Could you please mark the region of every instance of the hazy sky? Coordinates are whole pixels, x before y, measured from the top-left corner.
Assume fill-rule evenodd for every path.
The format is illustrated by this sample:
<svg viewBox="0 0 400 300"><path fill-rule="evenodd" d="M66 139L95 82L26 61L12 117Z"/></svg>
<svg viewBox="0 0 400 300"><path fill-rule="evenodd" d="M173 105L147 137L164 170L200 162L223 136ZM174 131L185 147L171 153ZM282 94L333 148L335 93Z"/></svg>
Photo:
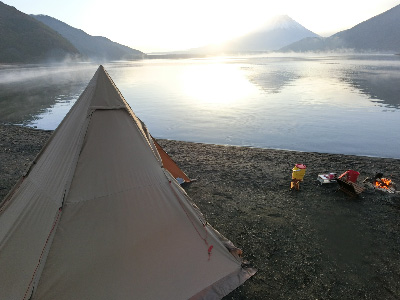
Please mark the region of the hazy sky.
<svg viewBox="0 0 400 300"><path fill-rule="evenodd" d="M249 0L245 1L229 0L204 0L200 1L184 0L86 0L70 0L66 1L50 0L1 0L6 4L10 5L27 14L45 14L58 19L72 26L83 30L89 34L105 36L114 41L148 53L154 51L163 51L187 49L221 41L243 34L255 27L262 25L272 16L286 14L308 29L323 36L328 36L341 30L348 29L399 4L400 0L329 0L325 1L317 0Z"/></svg>

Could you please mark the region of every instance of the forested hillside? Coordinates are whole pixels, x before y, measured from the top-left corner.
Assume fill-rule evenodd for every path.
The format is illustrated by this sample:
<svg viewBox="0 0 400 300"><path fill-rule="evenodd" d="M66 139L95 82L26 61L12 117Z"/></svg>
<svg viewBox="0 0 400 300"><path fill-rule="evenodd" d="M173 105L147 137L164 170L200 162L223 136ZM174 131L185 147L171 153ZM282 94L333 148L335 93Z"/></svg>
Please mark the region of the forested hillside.
<svg viewBox="0 0 400 300"><path fill-rule="evenodd" d="M58 33L44 24L36 20L30 16L19 11L13 7L0 2L0 63L28 63L48 61L59 61L66 58L75 57L79 56L79 51L67 40Z"/></svg>

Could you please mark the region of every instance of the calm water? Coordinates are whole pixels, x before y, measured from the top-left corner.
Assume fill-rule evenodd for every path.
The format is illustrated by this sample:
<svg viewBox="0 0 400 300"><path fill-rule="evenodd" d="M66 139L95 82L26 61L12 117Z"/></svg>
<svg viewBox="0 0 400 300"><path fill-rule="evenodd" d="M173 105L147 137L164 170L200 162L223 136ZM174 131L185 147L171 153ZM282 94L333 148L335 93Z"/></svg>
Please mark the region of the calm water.
<svg viewBox="0 0 400 300"><path fill-rule="evenodd" d="M154 137L208 143L284 149L400 158L400 56L390 55L338 56L272 56L263 56L173 60L149 60L130 62L115 62L104 65L118 87L138 117L145 122ZM0 122L20 124L46 129L55 129L89 82L98 66L90 63L66 66L36 66L0 67Z"/></svg>

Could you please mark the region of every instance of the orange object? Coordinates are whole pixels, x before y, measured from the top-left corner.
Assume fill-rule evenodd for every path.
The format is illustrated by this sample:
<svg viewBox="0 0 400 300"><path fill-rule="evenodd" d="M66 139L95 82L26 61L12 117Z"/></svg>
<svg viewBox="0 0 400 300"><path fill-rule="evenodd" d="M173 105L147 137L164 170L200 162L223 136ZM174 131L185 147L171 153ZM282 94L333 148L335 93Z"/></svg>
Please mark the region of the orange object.
<svg viewBox="0 0 400 300"><path fill-rule="evenodd" d="M299 184L300 182L299 180L293 179L291 182L291 189L296 188L294 189L299 190L300 188Z"/></svg>
<svg viewBox="0 0 400 300"><path fill-rule="evenodd" d="M162 148L152 136L155 145L162 160L163 167L169 171L173 177L177 179L180 178L185 182L192 182L189 178L178 166L171 158Z"/></svg>

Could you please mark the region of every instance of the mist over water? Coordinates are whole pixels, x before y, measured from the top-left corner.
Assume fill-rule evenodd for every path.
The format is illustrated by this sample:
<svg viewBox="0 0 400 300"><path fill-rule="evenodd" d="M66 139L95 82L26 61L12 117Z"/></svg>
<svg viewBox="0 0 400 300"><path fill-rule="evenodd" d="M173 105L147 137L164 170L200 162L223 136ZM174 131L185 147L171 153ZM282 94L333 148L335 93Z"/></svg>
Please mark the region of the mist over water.
<svg viewBox="0 0 400 300"><path fill-rule="evenodd" d="M115 62L104 65L119 89L138 117L145 122L154 137L197 142L332 153L337 153L400 158L400 69L400 57L393 55L331 56L270 56L224 57L201 59L163 60L148 60L128 62ZM0 122L29 125L44 129L55 129L89 82L98 66L89 64L65 66L23 66L10 68L0 67Z"/></svg>
<svg viewBox="0 0 400 300"><path fill-rule="evenodd" d="M98 66L87 64L82 64L68 65L56 64L47 66L39 65L5 66L0 66L0 122L5 123L30 125L34 126L36 121L40 123L39 128L44 129L55 129L73 104L87 85Z"/></svg>

